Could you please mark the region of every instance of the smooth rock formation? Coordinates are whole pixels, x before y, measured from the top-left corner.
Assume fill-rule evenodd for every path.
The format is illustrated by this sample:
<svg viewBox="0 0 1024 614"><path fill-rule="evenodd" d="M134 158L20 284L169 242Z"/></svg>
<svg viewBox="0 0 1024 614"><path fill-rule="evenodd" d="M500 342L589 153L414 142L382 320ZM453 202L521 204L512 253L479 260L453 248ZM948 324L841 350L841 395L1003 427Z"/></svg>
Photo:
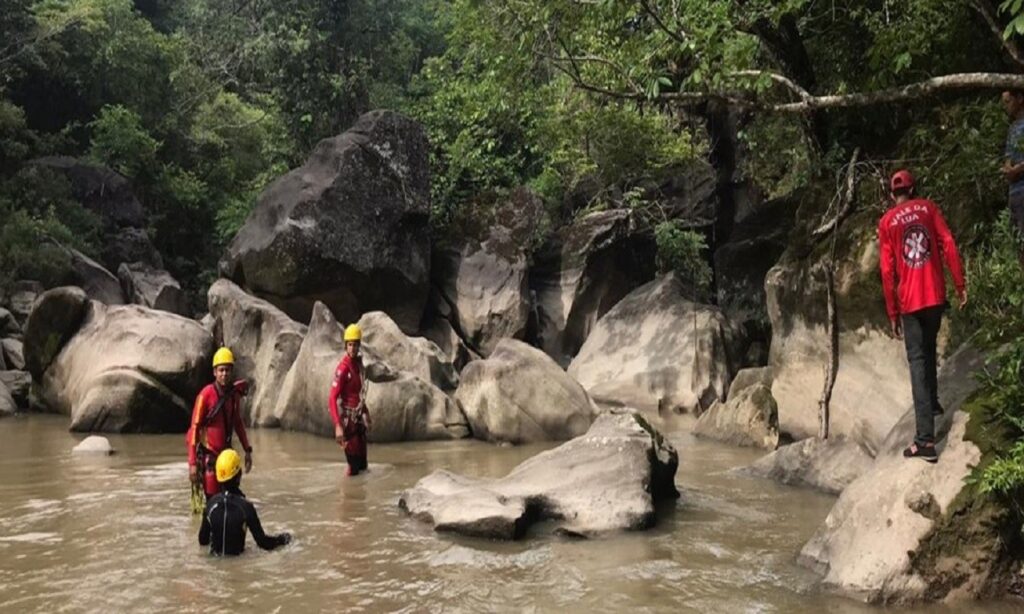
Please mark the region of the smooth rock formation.
<svg viewBox="0 0 1024 614"><path fill-rule="evenodd" d="M842 260L836 275L840 320L840 365L831 399L831 435L857 441L874 453L900 416L893 408L905 408L911 401L909 375L903 342L889 338L885 328L887 322L881 291L873 287L878 285L877 240L864 238L859 251ZM828 342L825 321L825 292L821 265L811 262L784 262L770 271L765 282L773 333L770 355L774 376L772 390L779 407L780 430L796 440L817 435L819 404L828 358Z"/></svg>
<svg viewBox="0 0 1024 614"><path fill-rule="evenodd" d="M977 597L984 588L986 579L999 563L991 551L976 560L967 554L979 541L997 545L1002 541L996 522L986 526L985 511L974 511L952 518L947 517L954 498L966 487L964 481L981 459L981 450L965 437L969 415L959 409L976 391L979 385L974 375L985 364L982 355L968 344L950 356L939 373L939 395L946 412L936 419L939 456L937 465L902 457L902 449L912 441L915 428L913 407L906 410L881 447L871 468L845 489L822 526L800 552L800 561L823 574L825 587L874 602L900 603L956 597ZM956 549L942 544L942 540L952 538L960 544ZM917 560L926 551L939 560ZM935 534L941 522L949 536Z"/></svg>
<svg viewBox="0 0 1024 614"><path fill-rule="evenodd" d="M823 573L825 586L839 592L871 601L887 603L917 601L925 598L929 590L929 582L914 570L909 553L915 552L964 485L964 480L982 457L979 449L964 438L968 416L962 412L956 412L947 441L940 445L939 463L931 464L887 451L879 456L871 470L849 485L844 491L821 527L800 552L801 562Z"/></svg>
<svg viewBox="0 0 1024 614"><path fill-rule="evenodd" d="M781 447L743 470L750 475L769 479L788 485L807 487L832 494L839 494L851 483L871 469L874 459L862 446L854 442L835 439L822 440L814 437Z"/></svg>
<svg viewBox="0 0 1024 614"><path fill-rule="evenodd" d="M0 340L0 352L3 356L3 361L10 369L25 370L25 362L23 352L23 344L20 340L12 338Z"/></svg>
<svg viewBox="0 0 1024 614"><path fill-rule="evenodd" d="M118 278L125 297L128 302L185 316L191 315L188 298L178 282L167 272L142 262L122 263L118 269Z"/></svg>
<svg viewBox="0 0 1024 614"><path fill-rule="evenodd" d="M730 385L728 390L727 399L735 398L742 390L758 384L764 385L771 388L773 380L772 372L770 367L756 367L742 369L737 372Z"/></svg>
<svg viewBox="0 0 1024 614"><path fill-rule="evenodd" d="M679 497L673 481L678 464L678 456L671 444L641 418L628 412L600 415L586 434L523 462L502 479L479 479L460 476L444 470L435 471L400 496L399 505L416 518L434 525L436 530L494 539L517 539L522 537L531 523L543 520L554 520L561 532L583 536L614 530L633 530L649 528L655 523L655 502Z"/></svg>
<svg viewBox="0 0 1024 614"><path fill-rule="evenodd" d="M23 340L26 368L38 381L49 367L51 363L67 342L79 329L88 309L89 300L81 289L76 287L59 287L47 291L41 294L27 321Z"/></svg>
<svg viewBox="0 0 1024 614"><path fill-rule="evenodd" d="M31 374L25 371L17 370L7 370L5 371L0 371L0 382L6 389L11 396L17 407L26 410L30 408L31 400L32 378Z"/></svg>
<svg viewBox="0 0 1024 614"><path fill-rule="evenodd" d="M439 316L427 316L427 321L422 331L423 336L437 345L447 360L451 362L456 371L460 373L469 362L480 358L480 356L468 347L452 326L447 318Z"/></svg>
<svg viewBox="0 0 1024 614"><path fill-rule="evenodd" d="M776 448L779 442L778 421L778 409L769 387L762 384L756 384L742 389L738 394L723 402L717 402L706 412L699 417L693 429L693 435L700 437L715 440L732 445L762 448L772 450Z"/></svg>
<svg viewBox="0 0 1024 614"><path fill-rule="evenodd" d="M400 372L386 364L369 343L363 345L366 373L366 402L373 424L369 437L371 442L459 438L468 435L467 424L457 405L437 387L414 376ZM328 397L335 369L344 352L343 329L325 305L316 303L307 333L292 366L281 387L275 414L283 428L333 437L333 425L328 409Z"/></svg>
<svg viewBox="0 0 1024 614"><path fill-rule="evenodd" d="M506 201L494 204L492 218L482 220L479 228L462 229L464 235L452 245L436 248L432 257L432 279L440 297L450 309L450 321L473 350L487 357L502 338L522 339L526 332L530 312L528 274L529 250L538 226L545 215L543 200L523 187L511 192Z"/></svg>
<svg viewBox="0 0 1024 614"><path fill-rule="evenodd" d="M406 336L392 319L383 312L377 311L364 314L358 323L362 331L364 344L372 348L374 356L380 358L391 368L417 377L436 386L445 391L454 391L458 384L459 377L451 361L437 345L426 338Z"/></svg>
<svg viewBox="0 0 1024 614"><path fill-rule="evenodd" d="M275 412L284 381L299 352L307 327L291 319L283 312L268 302L249 295L232 282L222 279L214 283L208 291L208 304L211 321L209 329L215 332L218 343L230 347L236 359L235 376L250 381L249 393L243 407L247 422L261 426L275 426L278 422ZM328 379L323 385L330 386Z"/></svg>
<svg viewBox="0 0 1024 614"><path fill-rule="evenodd" d="M305 164L275 181L262 193L252 213L230 245L220 267L222 275L275 304L298 321L308 322L314 303L322 300L342 321L354 322L364 311L383 310L409 335L418 329L426 300L429 282L430 241L428 232L429 188L428 142L421 125L390 110L366 113L344 134L321 141Z"/></svg>
<svg viewBox="0 0 1024 614"><path fill-rule="evenodd" d="M87 437L72 449L72 455L111 455L116 452L106 437L92 435Z"/></svg>
<svg viewBox="0 0 1024 614"><path fill-rule="evenodd" d="M16 403L4 383L0 380L0 418L6 417L14 414L18 408Z"/></svg>
<svg viewBox="0 0 1024 614"><path fill-rule="evenodd" d="M630 210L618 209L592 213L559 230L555 237L536 252L534 264L529 273L529 287L534 294L537 323L537 345L563 366L567 365L580 349L598 320L633 289L653 278L656 247L649 233L641 233L635 229Z"/></svg>
<svg viewBox="0 0 1024 614"><path fill-rule="evenodd" d="M539 350L517 340L503 339L488 358L470 363L461 374L462 380L454 396L467 416L474 437L488 441L519 443L553 440L565 440L584 434L591 425L596 415L596 409L587 393L548 356Z"/></svg>
<svg viewBox="0 0 1024 614"><path fill-rule="evenodd" d="M717 401L724 400L733 374L737 368L737 332L728 319L716 308L697 304L687 300L681 283L670 273L633 291L600 319L568 370L597 401L614 405L625 405L647 411L668 411L701 413Z"/></svg>
<svg viewBox="0 0 1024 614"><path fill-rule="evenodd" d="M210 362L214 347L211 335L196 322L173 314L132 305L112 307L92 301L77 332L62 348L38 380L38 390L43 404L52 411L71 415L70 429L76 431L138 432L183 432L187 428L194 398L201 386L210 381ZM35 310L30 321L30 331L37 319Z"/></svg>
<svg viewBox="0 0 1024 614"><path fill-rule="evenodd" d="M76 286L82 288L88 298L109 305L120 305L125 303L124 297L120 283L116 277L99 263L75 249L60 246L68 255L69 268L62 277L61 285L70 286Z"/></svg>

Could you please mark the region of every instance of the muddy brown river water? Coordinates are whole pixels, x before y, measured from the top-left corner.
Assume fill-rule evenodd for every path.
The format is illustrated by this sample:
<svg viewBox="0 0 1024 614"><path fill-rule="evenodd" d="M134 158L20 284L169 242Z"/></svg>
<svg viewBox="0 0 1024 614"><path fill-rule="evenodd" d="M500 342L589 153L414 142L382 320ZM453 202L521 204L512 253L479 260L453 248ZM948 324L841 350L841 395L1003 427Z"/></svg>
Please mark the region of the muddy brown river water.
<svg viewBox="0 0 1024 614"><path fill-rule="evenodd" d="M70 450L83 436L68 433L66 417L28 416L0 421L0 610L5 612L152 611L226 612L391 611L663 612L832 612L850 614L880 611L865 604L819 593L814 574L795 565L796 553L827 514L834 498L738 475L732 469L751 462L761 454L693 439L684 423L664 426L680 453L680 501L662 511L656 529L580 541L554 536L540 524L524 542L500 543L442 535L405 515L396 504L400 492L434 469L445 468L472 475L498 476L549 445L500 447L473 441L371 445L368 475L344 478L339 450L331 440L274 430L254 430L255 468L242 482L269 532L291 530L296 542L281 551L261 552L250 540L246 554L234 559L213 559L195 542L199 519L190 515L183 436L109 436L119 454L105 458L72 458ZM926 608L928 612L1022 612L1019 602Z"/></svg>

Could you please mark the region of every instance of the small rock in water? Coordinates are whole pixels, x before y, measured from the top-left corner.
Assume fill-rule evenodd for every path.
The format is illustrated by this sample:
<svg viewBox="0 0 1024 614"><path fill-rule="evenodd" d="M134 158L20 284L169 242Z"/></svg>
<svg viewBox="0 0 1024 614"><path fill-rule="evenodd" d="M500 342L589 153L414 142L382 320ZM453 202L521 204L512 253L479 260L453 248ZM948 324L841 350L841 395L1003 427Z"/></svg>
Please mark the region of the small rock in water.
<svg viewBox="0 0 1024 614"><path fill-rule="evenodd" d="M107 438L93 435L86 438L73 448L72 454L84 454L111 455L115 452Z"/></svg>

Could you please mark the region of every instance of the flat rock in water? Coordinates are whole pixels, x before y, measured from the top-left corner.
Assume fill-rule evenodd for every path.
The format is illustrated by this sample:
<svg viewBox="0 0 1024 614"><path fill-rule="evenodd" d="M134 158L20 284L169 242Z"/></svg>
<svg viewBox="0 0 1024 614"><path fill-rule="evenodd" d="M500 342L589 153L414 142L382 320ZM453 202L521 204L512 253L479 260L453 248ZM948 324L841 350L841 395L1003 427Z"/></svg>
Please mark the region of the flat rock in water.
<svg viewBox="0 0 1024 614"><path fill-rule="evenodd" d="M448 531L470 536L509 540L522 538L530 524L543 520L555 520L559 532L583 536L614 530L635 530L649 528L655 523L655 502L680 496L673 483L679 457L670 443L640 416L626 412L602 413L584 435L530 458L501 479L481 479L462 476L441 469L429 475L400 496L399 506L418 519L433 524L437 531Z"/></svg>
<svg viewBox="0 0 1024 614"><path fill-rule="evenodd" d="M769 387L759 383L747 387L724 403L717 402L706 412L700 416L693 430L694 435L723 442L732 445L770 449L776 448L779 442L778 419L778 409Z"/></svg>
<svg viewBox="0 0 1024 614"><path fill-rule="evenodd" d="M849 440L809 438L780 448L760 459L742 471L751 475L771 479L783 484L808 487L832 494L839 494L852 482L871 469L874 459L860 444Z"/></svg>
<svg viewBox="0 0 1024 614"><path fill-rule="evenodd" d="M72 454L77 455L113 455L115 451L106 437L92 435L86 438L72 449Z"/></svg>

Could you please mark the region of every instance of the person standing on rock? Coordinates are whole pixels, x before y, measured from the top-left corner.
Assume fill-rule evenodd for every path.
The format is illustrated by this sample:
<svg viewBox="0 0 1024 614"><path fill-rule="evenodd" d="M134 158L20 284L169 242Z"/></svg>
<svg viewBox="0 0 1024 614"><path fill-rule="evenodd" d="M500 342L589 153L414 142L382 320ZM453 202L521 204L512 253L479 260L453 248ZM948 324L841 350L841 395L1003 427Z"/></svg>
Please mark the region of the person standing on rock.
<svg viewBox="0 0 1024 614"><path fill-rule="evenodd" d="M1019 234L1020 238L1024 239L1024 91L1016 90L1003 91L1001 99L1003 106L1011 120L1006 139L1004 161L1002 172L1008 184L1008 203L1012 225ZM1024 268L1024 241L1018 247L1018 258Z"/></svg>
<svg viewBox="0 0 1024 614"><path fill-rule="evenodd" d="M190 429L187 434L189 476L192 483L200 483L208 500L220 490L215 474L215 462L222 451L231 448L233 434L237 433L245 454L245 472L250 472L252 465L252 448L248 439L241 412L241 397L247 393L247 384L244 380L232 381L234 358L230 349L222 346L215 354L213 360L213 373L215 381L202 389L195 400Z"/></svg>
<svg viewBox="0 0 1024 614"><path fill-rule="evenodd" d="M209 545L213 555L239 555L244 551L246 531L250 532L259 547L265 550L272 550L290 543L291 535L286 532L278 535L270 536L265 534L254 506L246 498L240 489L241 473L241 459L233 449L229 448L220 453L216 460L216 478L221 487L221 491L210 498L206 504L198 538L199 544L203 546Z"/></svg>
<svg viewBox="0 0 1024 614"><path fill-rule="evenodd" d="M344 338L346 350L336 369L329 397L329 410L334 424L336 441L343 447L348 465L347 475L353 476L367 469L367 446L366 435L372 424L363 397L363 367L360 353L361 339L361 328L353 323L344 330Z"/></svg>
<svg viewBox="0 0 1024 614"><path fill-rule="evenodd" d="M943 313L947 305L943 261L951 273L961 309L966 305L967 295L963 269L955 241L938 207L928 199L915 197L913 176L906 170L900 170L891 177L890 186L894 204L881 218L878 228L882 285L893 336L904 341L909 363L916 422L915 440L903 453L905 457L918 457L930 462L936 462L934 417L942 413L937 390L937 337Z"/></svg>

